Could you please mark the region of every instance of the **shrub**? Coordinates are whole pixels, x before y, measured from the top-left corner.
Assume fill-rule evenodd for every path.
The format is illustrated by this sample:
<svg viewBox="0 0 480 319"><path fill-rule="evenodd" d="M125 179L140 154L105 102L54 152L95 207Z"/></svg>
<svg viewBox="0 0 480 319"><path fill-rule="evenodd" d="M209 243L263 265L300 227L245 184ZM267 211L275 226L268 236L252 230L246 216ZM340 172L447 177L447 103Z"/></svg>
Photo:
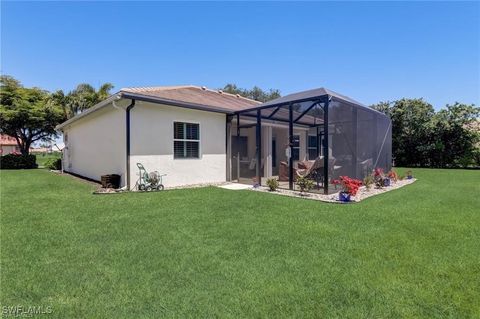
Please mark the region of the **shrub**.
<svg viewBox="0 0 480 319"><path fill-rule="evenodd" d="M28 155L14 154L6 154L8 155L1 156L0 159L0 168L3 169L30 169L37 168L36 160L36 156L32 154Z"/></svg>
<svg viewBox="0 0 480 319"><path fill-rule="evenodd" d="M48 159L45 163L45 167L52 170L61 170L61 167L62 163L61 158L50 158L52 159Z"/></svg>
<svg viewBox="0 0 480 319"><path fill-rule="evenodd" d="M268 178L270 179L267 179L266 183L269 188L270 191L276 191L279 185L279 183L277 179L273 178Z"/></svg>
<svg viewBox="0 0 480 319"><path fill-rule="evenodd" d="M308 191L312 189L314 185L314 181L305 177L298 177L296 182L298 186L300 189L301 193Z"/></svg>
<svg viewBox="0 0 480 319"><path fill-rule="evenodd" d="M363 179L363 183L368 191L369 190L370 190L372 186L375 182L375 180L373 174L369 174Z"/></svg>

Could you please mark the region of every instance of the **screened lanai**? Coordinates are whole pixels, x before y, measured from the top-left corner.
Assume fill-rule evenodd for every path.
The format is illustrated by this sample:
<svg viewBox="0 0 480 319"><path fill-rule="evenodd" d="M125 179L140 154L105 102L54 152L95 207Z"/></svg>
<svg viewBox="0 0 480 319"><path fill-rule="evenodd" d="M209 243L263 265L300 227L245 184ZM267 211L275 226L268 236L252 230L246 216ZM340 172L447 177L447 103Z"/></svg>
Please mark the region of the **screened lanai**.
<svg viewBox="0 0 480 319"><path fill-rule="evenodd" d="M324 88L291 94L259 105L254 108L236 112L228 118L227 130L230 137L227 141L228 160L227 171L229 179L238 183L264 185L267 178L277 178L281 188L297 189L296 182L299 177L305 177L313 180L315 186L312 191L328 194L338 191L329 183L340 176L347 176L362 179L375 168L391 169L391 121L386 115L363 105L357 101Z"/></svg>

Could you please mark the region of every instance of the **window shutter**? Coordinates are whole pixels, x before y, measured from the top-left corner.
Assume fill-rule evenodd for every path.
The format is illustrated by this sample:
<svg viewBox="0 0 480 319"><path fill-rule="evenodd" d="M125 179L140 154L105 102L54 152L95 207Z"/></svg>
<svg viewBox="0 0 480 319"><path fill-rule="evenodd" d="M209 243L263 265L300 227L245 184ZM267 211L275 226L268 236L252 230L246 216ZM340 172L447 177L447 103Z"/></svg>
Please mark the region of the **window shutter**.
<svg viewBox="0 0 480 319"><path fill-rule="evenodd" d="M191 158L200 158L200 135L199 124L193 123L174 122L174 159Z"/></svg>

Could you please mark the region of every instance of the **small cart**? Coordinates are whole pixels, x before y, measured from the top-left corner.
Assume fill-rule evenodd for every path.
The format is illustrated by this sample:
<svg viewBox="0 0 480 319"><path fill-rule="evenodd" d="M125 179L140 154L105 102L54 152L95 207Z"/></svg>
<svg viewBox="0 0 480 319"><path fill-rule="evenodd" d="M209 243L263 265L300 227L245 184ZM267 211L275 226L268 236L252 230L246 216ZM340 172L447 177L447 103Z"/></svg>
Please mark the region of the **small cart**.
<svg viewBox="0 0 480 319"><path fill-rule="evenodd" d="M164 186L162 182L163 178L166 174L161 175L158 171L148 172L141 163L136 163L139 170L139 178L136 183L135 188L139 191L160 191L164 189Z"/></svg>

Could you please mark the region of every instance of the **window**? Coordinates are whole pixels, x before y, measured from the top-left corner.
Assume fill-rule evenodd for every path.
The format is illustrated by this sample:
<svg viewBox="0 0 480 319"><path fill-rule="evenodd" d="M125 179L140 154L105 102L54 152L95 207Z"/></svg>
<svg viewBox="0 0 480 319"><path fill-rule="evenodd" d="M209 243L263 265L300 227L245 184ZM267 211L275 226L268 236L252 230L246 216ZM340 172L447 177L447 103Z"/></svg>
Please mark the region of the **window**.
<svg viewBox="0 0 480 319"><path fill-rule="evenodd" d="M293 138L291 159L295 161L295 160L297 161L299 160L300 142L300 136L298 135L293 135Z"/></svg>
<svg viewBox="0 0 480 319"><path fill-rule="evenodd" d="M308 148L309 160L313 160L316 159L317 155L317 136L313 135L309 135L308 138Z"/></svg>
<svg viewBox="0 0 480 319"><path fill-rule="evenodd" d="M174 159L191 158L199 158L200 139L199 124L178 122L174 122Z"/></svg>
<svg viewBox="0 0 480 319"><path fill-rule="evenodd" d="M232 153L235 157L239 156L240 159L247 158L248 156L248 137L246 136L232 136Z"/></svg>

